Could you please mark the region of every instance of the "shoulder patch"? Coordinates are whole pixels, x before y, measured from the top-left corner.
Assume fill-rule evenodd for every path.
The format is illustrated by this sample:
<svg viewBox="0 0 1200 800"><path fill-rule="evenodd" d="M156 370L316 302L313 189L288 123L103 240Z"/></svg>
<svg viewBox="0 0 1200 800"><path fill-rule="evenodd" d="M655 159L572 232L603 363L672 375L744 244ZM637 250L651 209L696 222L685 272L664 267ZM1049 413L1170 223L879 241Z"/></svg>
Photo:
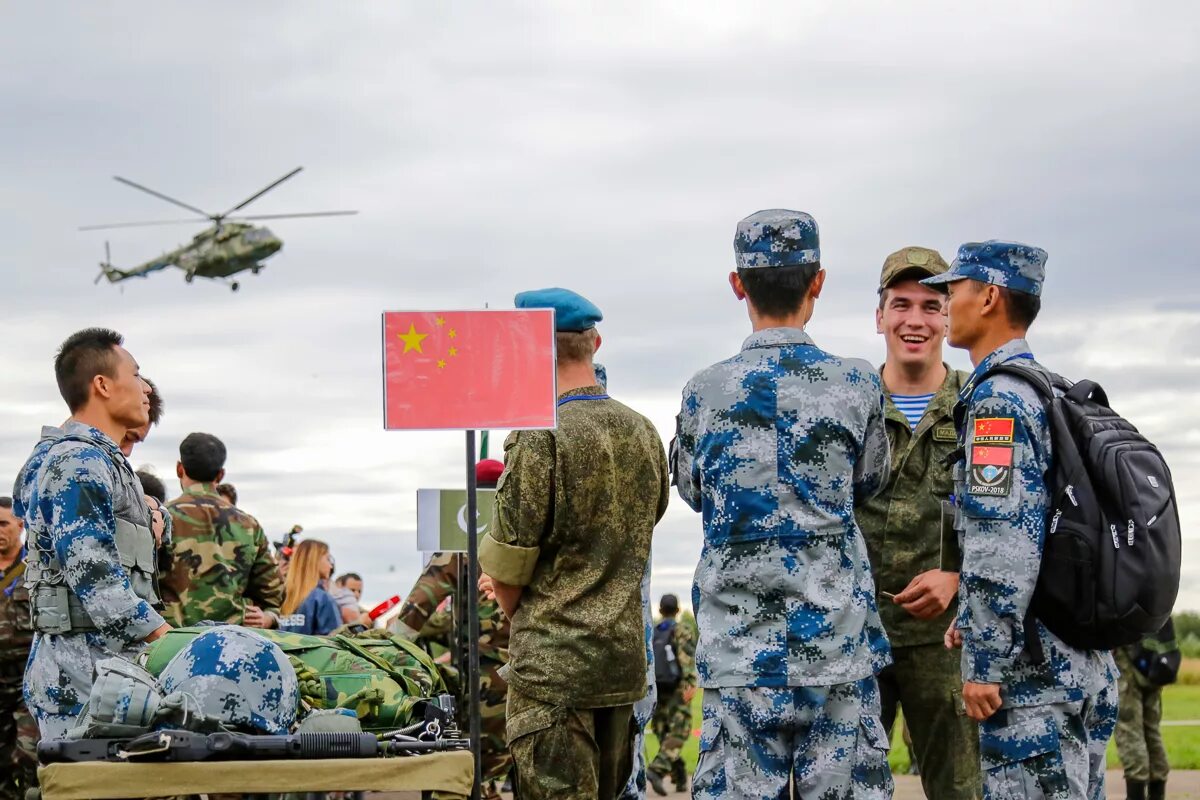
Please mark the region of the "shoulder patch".
<svg viewBox="0 0 1200 800"><path fill-rule="evenodd" d="M1012 444L1014 439L1014 417L995 417L993 418L978 418L974 420L973 443L999 444Z"/></svg>
<svg viewBox="0 0 1200 800"><path fill-rule="evenodd" d="M1013 446L973 446L968 471L968 494L991 496L1007 496L1011 493L1012 480Z"/></svg>
<svg viewBox="0 0 1200 800"><path fill-rule="evenodd" d="M957 442L957 433L955 427L951 422L946 424L938 425L933 428L933 441Z"/></svg>

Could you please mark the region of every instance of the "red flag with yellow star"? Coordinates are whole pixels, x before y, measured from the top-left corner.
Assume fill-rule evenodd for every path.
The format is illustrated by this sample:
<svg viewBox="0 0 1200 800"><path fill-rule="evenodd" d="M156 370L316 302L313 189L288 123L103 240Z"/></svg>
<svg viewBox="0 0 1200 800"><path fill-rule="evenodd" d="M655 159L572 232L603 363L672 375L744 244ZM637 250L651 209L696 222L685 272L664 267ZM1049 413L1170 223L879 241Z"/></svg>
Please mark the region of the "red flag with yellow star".
<svg viewBox="0 0 1200 800"><path fill-rule="evenodd" d="M383 313L384 401L385 429L521 429L552 428L556 425L555 353L553 312L547 309Z"/></svg>

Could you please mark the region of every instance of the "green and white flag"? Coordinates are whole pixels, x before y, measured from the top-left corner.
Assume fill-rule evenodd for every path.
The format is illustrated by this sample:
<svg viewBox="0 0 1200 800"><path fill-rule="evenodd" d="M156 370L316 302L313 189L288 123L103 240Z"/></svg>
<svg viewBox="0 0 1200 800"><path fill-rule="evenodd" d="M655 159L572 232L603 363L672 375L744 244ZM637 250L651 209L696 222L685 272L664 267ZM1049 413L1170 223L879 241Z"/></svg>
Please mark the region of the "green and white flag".
<svg viewBox="0 0 1200 800"><path fill-rule="evenodd" d="M466 552L467 547L467 491L463 489L419 489L417 495L417 549L425 552L442 551ZM480 537L490 531L494 518L494 501L496 493L494 489L477 489L477 530Z"/></svg>

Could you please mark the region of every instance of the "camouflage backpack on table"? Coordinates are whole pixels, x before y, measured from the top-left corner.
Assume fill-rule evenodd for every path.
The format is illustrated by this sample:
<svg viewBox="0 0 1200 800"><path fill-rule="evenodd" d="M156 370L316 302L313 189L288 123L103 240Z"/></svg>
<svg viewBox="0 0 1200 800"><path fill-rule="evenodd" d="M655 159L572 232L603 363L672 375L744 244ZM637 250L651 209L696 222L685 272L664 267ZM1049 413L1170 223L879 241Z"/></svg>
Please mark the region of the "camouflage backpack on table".
<svg viewBox="0 0 1200 800"><path fill-rule="evenodd" d="M436 665L421 648L385 631L373 630L352 636L323 637L255 629L256 633L273 642L283 650L296 674L300 689L300 715L310 709L348 708L356 712L363 730L369 732L382 732L397 729L424 718L419 704L444 692L446 688ZM150 646L142 656L145 669L157 677L171 658L196 636L209 629L206 625L173 629Z"/></svg>

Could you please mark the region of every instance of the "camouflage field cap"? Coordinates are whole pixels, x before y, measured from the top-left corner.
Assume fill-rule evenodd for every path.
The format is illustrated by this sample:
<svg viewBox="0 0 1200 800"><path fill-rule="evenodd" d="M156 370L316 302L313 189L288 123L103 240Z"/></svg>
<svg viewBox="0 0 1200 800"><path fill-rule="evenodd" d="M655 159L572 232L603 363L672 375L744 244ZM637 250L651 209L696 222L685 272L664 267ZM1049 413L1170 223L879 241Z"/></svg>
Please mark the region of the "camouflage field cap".
<svg viewBox="0 0 1200 800"><path fill-rule="evenodd" d="M879 285L880 292L901 280L910 279L922 279L942 274L950 268L936 250L915 246L909 246L901 249L889 255L885 260L881 273Z"/></svg>
<svg viewBox="0 0 1200 800"><path fill-rule="evenodd" d="M738 222L734 243L736 265L738 269L794 266L820 262L818 226L814 218L807 213L782 209L772 209L757 212Z"/></svg>
<svg viewBox="0 0 1200 800"><path fill-rule="evenodd" d="M932 286L964 279L971 279L1038 296L1041 292L1048 253L1040 248L1022 243L998 240L989 240L981 243L967 243L960 246L956 258L945 273L922 280L923 284Z"/></svg>
<svg viewBox="0 0 1200 800"><path fill-rule="evenodd" d="M522 292L515 296L514 304L517 309L550 308L555 309L555 320L556 330L560 332L582 332L595 327L603 318L603 314L597 306L579 294L567 289L554 287Z"/></svg>

